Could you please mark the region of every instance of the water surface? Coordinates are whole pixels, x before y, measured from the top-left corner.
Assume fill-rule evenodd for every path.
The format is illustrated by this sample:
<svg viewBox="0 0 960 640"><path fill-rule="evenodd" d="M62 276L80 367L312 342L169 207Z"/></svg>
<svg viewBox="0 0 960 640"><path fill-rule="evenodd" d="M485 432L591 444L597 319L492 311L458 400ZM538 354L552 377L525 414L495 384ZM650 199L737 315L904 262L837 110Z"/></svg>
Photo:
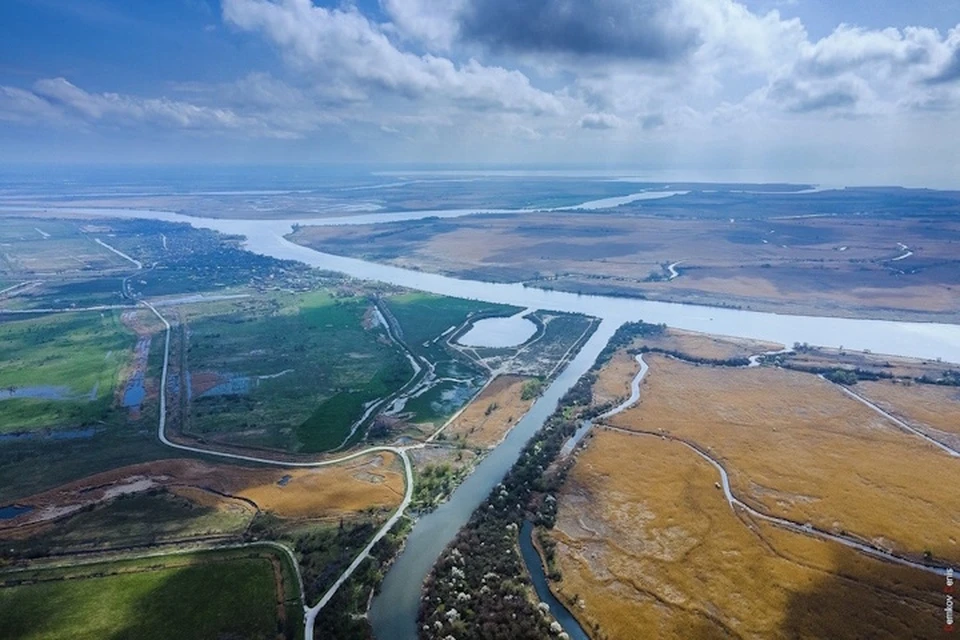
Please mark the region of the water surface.
<svg viewBox="0 0 960 640"><path fill-rule="evenodd" d="M554 410L560 398L590 367L617 327L624 322L642 320L687 330L774 342L789 346L796 342L832 347L960 363L960 325L788 315L579 294L530 288L517 284L479 282L420 272L319 252L286 240L294 224L359 224L431 217L455 217L476 212L461 210L375 214L336 219L271 221L202 219L165 212L108 209L72 209L77 215L144 218L189 223L196 227L246 236L245 248L261 255L293 260L356 277L437 294L536 309L584 314L602 318L599 329L498 448L489 453L446 503L417 522L404 549L384 579L380 594L373 600L370 617L376 636L382 640L412 640L417 637L416 620L421 583L438 557L472 513L513 464L522 448ZM56 210L56 216L69 216L72 210ZM523 216L524 211L499 211Z"/></svg>
<svg viewBox="0 0 960 640"><path fill-rule="evenodd" d="M369 613L375 636L382 640L415 640L417 636L416 620L422 583L442 551L489 493L497 485L514 463L520 450L556 409L560 399L592 365L618 326L615 322L604 321L570 364L555 380L507 436L503 443L487 455L445 503L429 514L419 519L408 537L403 550L385 577L380 592L374 599Z"/></svg>
<svg viewBox="0 0 960 640"><path fill-rule="evenodd" d="M532 537L534 528L530 522L525 520L520 531L520 546L522 558L529 573L539 600L548 605L553 616L572 640L590 640L579 623L563 603L558 600L550 590L540 556L533 543Z"/></svg>
<svg viewBox="0 0 960 640"><path fill-rule="evenodd" d="M456 341L460 344L473 347L503 348L521 345L533 336L537 332L537 327L534 323L520 315L516 315L511 317L482 319L474 323L471 329Z"/></svg>
<svg viewBox="0 0 960 640"><path fill-rule="evenodd" d="M0 506L0 520L11 520L19 516L30 512L34 510L34 507L30 506L14 505Z"/></svg>

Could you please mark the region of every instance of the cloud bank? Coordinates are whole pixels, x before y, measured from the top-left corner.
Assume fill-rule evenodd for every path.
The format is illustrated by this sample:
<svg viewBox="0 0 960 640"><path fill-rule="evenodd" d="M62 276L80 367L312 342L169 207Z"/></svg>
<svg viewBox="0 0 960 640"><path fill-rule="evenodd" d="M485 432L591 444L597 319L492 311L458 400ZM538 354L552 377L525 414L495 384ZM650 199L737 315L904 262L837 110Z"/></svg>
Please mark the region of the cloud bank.
<svg viewBox="0 0 960 640"><path fill-rule="evenodd" d="M7 127L63 127L88 130L150 129L241 138L321 139L333 130L339 136L403 143L422 156L430 148L456 148L483 158L517 151L519 143L538 145L547 160L566 147L621 144L626 148L672 148L674 155L692 154L695 141L730 145L739 136L755 145L797 145L847 129L850 144L867 146L883 129L910 129L918 144L960 132L960 24L945 33L925 26L873 29L842 23L822 38L812 39L801 20L784 18L777 10L760 13L734 0L380 0L379 11L366 13L352 3L324 7L309 0L221 0L221 25L235 37L258 40L275 52L278 64L265 71L253 60L246 75L218 82L172 79L153 93L92 91L55 74L22 86L0 86L0 121Z"/></svg>

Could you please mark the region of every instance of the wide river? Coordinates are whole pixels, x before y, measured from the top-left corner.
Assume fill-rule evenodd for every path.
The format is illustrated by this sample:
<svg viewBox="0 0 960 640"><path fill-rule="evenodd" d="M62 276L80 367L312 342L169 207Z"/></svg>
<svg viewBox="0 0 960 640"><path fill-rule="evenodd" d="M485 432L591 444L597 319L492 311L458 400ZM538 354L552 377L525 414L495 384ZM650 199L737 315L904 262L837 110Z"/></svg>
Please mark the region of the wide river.
<svg viewBox="0 0 960 640"><path fill-rule="evenodd" d="M380 594L374 599L370 614L376 636L382 640L413 640L417 635L416 620L421 584L437 558L471 514L513 464L523 446L554 410L560 398L590 366L618 326L626 321L641 320L689 330L777 342L788 346L796 342L931 359L940 358L947 362L960 363L960 325L784 315L550 291L510 284L470 281L398 268L319 252L285 240L295 222L303 225L362 224L433 217L456 217L474 212L459 210L376 214L311 220L262 221L206 219L150 210L75 209L46 209L49 215L67 216L144 218L189 223L195 226L245 236L248 250L275 258L290 259L364 279L384 282L428 292L530 308L589 314L603 319L596 333L503 442L485 458L445 504L417 522L401 554L386 576ZM0 211L25 211L24 207L0 207ZM521 215L524 211L483 211Z"/></svg>

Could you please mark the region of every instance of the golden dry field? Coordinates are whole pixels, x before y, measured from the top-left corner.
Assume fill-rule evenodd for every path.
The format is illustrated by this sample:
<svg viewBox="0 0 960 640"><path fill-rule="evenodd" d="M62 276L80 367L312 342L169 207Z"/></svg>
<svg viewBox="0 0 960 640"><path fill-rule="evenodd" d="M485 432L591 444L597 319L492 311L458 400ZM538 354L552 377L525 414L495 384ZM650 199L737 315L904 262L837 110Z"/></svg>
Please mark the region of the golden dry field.
<svg viewBox="0 0 960 640"><path fill-rule="evenodd" d="M711 360L728 360L742 358L783 349L783 344L724 336L719 336L670 328L660 335L637 337L632 346L644 346L678 352L690 357ZM629 377L627 383L629 388Z"/></svg>
<svg viewBox="0 0 960 640"><path fill-rule="evenodd" d="M404 477L399 460L392 453L375 453L353 461L328 467L258 473L255 482L239 490L237 494L254 502L264 509L284 518L329 518L343 516L369 509L392 509L399 505L404 493Z"/></svg>
<svg viewBox="0 0 960 640"><path fill-rule="evenodd" d="M790 532L734 512L714 484L720 476L709 463L681 443L644 435L632 435L598 429L582 452L561 493L557 523L550 535L557 541L556 558L564 579L553 585L593 638L689 640L720 638L856 638L891 639L940 637L943 621L943 579L926 573L881 562L841 545Z"/></svg>
<svg viewBox="0 0 960 640"><path fill-rule="evenodd" d="M937 430L942 436L960 437L960 388L956 387L887 381L868 382L858 382L854 391L873 402L886 411L917 427Z"/></svg>
<svg viewBox="0 0 960 640"><path fill-rule="evenodd" d="M525 400L521 398L524 384L529 378L511 375L501 375L494 379L481 394L472 400L455 420L443 431L449 438L462 438L467 446L473 448L489 448L495 446L527 412L533 403L534 399Z"/></svg>
<svg viewBox="0 0 960 640"><path fill-rule="evenodd" d="M602 405L615 402L629 397L631 390L631 382L641 368L634 357L621 350L614 355L597 374L592 391L592 402L596 405Z"/></svg>
<svg viewBox="0 0 960 640"><path fill-rule="evenodd" d="M737 369L692 365L655 355L646 356L650 369L636 406L610 419L611 424L625 429L659 431L699 444L727 467L734 492L746 503L768 513L836 532L843 531L899 553L920 556L925 550L940 558L960 561L960 492L956 491L957 461L916 436L904 432L878 413L849 397L833 385L811 374L768 368Z"/></svg>
<svg viewBox="0 0 960 640"><path fill-rule="evenodd" d="M199 506L223 510L266 511L283 518L332 519L369 509L394 509L400 502L404 492L402 468L393 453L377 453L350 462L329 467L291 470L237 467L191 460L168 460L123 467L82 479L43 493L24 498L21 503L33 506L34 510L20 517L0 522L0 538L26 538L57 520L125 496L133 496L157 489L169 490Z"/></svg>

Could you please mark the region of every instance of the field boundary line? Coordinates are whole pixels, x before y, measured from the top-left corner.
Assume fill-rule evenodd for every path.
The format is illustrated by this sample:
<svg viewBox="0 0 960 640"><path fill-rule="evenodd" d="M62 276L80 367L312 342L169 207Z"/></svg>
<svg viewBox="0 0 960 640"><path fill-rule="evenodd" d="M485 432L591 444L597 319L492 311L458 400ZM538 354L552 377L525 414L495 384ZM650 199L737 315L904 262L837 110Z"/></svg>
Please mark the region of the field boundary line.
<svg viewBox="0 0 960 640"><path fill-rule="evenodd" d="M96 243L122 258L130 262L136 266L138 270L143 269L143 264L139 261L135 259L98 238L94 238Z"/></svg>
<svg viewBox="0 0 960 640"><path fill-rule="evenodd" d="M945 576L949 568L936 565L926 565L887 550L881 549L847 536L832 533L809 524L803 524L763 512L745 503L732 492L727 471L723 464L714 458L698 444L670 434L645 430L632 430L604 424L600 426L606 430L627 435L646 437L656 437L682 444L693 451L712 465L721 475L721 486L726 500L735 513L737 506L750 515L796 533L804 534L829 540L878 559L938 575Z"/></svg>
<svg viewBox="0 0 960 640"><path fill-rule="evenodd" d="M899 428L913 435L917 436L954 457L960 457L960 452L946 444L909 425L903 420L900 419L878 406L878 405L843 385L830 381L824 375L819 375L820 378L838 388L848 396L871 409L878 414L897 425Z"/></svg>

